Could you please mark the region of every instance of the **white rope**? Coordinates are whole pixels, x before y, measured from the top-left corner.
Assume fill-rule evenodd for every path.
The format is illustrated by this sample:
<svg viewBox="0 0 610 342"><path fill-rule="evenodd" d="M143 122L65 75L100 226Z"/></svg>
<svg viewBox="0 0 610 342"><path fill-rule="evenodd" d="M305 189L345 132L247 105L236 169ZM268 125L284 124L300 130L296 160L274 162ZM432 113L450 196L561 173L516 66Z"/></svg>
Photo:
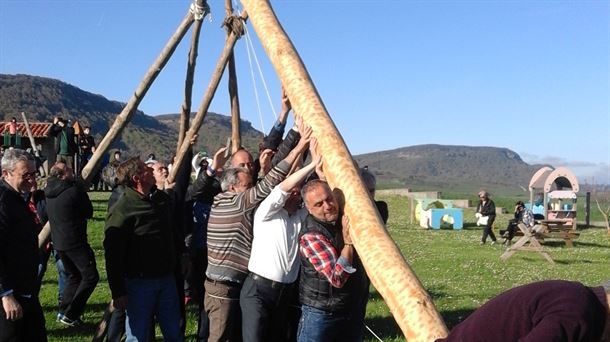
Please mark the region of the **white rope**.
<svg viewBox="0 0 610 342"><path fill-rule="evenodd" d="M365 328L375 337L378 341L383 342L383 341L379 336L375 334L369 326L365 324Z"/></svg>
<svg viewBox="0 0 610 342"><path fill-rule="evenodd" d="M274 120L278 120L277 119L278 116L269 92L265 78L262 71L257 55L253 46L252 40L249 34L249 30L246 30L246 38L247 42L250 46L253 52L254 59L256 63L260 77L262 81L269 103L274 115Z"/></svg>
<svg viewBox="0 0 610 342"><path fill-rule="evenodd" d="M263 116L260 104L260 101L257 88L257 84L252 63L252 56L253 56L264 88L267 96L268 101L273 113L274 120L277 120L278 115L271 98L269 90L257 56L256 51L253 45L249 32L247 25L244 25L244 29L246 41L246 48L250 70L257 107L262 131L266 132L264 124ZM232 0L233 5L239 15L241 15L241 12L239 4L237 4Z"/></svg>
<svg viewBox="0 0 610 342"><path fill-rule="evenodd" d="M251 57L250 48L248 44L246 44L246 48L250 70L255 98L257 106L262 132L266 132L263 121L258 92L257 89L257 85L253 69Z"/></svg>
<svg viewBox="0 0 610 342"><path fill-rule="evenodd" d="M195 20L201 21L207 14L211 14L211 12L210 8L206 1L205 0L202 6L197 5L197 0L193 0L193 1L190 6L190 11L193 15ZM212 20L211 15L210 16L210 23Z"/></svg>

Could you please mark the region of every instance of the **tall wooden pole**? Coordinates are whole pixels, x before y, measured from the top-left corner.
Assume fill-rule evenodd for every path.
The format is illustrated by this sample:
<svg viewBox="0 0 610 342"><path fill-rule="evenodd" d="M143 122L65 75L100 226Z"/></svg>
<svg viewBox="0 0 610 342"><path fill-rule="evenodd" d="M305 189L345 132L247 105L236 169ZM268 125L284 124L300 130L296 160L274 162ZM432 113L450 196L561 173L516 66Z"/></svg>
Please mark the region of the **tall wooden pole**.
<svg viewBox="0 0 610 342"><path fill-rule="evenodd" d="M107 152L111 145L121 133L137 109L139 104L158 75L169 59L193 22L193 14L189 11L182 21L177 29L161 52L157 59L153 63L148 70L143 79L122 111L117 117L107 133L97 147L92 157L82 170L81 176L85 185L89 183L95 172L103 155Z"/></svg>
<svg viewBox="0 0 610 342"><path fill-rule="evenodd" d="M431 341L446 336L447 330L429 295L391 238L383 227L383 223L362 181L346 146L330 117L302 61L274 13L268 1L264 0L241 0L250 15L253 26L285 88L295 112L303 116L303 121L312 127L314 137L318 140L323 158L326 177L331 187L341 189L346 199L345 212L350 221L350 230L357 251L374 286L383 297L408 341Z"/></svg>
<svg viewBox="0 0 610 342"><path fill-rule="evenodd" d="M232 51L229 57L228 66L228 87L231 104L231 110L232 134L231 138L232 144L232 153L236 152L241 146L240 115L240 110L238 92L236 69L235 63L234 52ZM225 0L225 6L226 18L231 18L233 14L232 0ZM227 27L227 40L229 37L231 32L230 27Z"/></svg>
<svg viewBox="0 0 610 342"><path fill-rule="evenodd" d="M178 151L181 145L187 130L189 129L192 100L192 93L194 74L198 52L199 39L203 20L208 11L207 4L204 0L197 0L196 5L198 11L202 13L197 13L192 31L191 45L190 47L185 80L184 101L181 107L181 113L179 125L179 133L176 152Z"/></svg>
<svg viewBox="0 0 610 342"><path fill-rule="evenodd" d="M173 182L182 163L185 155L190 146L190 142L194 135L199 131L221 79L229 59L229 57L237 40L241 36L241 32L232 31L227 40L226 40L224 48L218 61L214 72L209 83L197 113L195 117L192 121L190 127L185 136L182 144L177 154L171 171L168 177L168 182ZM241 16L240 20L245 21L249 15L244 11Z"/></svg>

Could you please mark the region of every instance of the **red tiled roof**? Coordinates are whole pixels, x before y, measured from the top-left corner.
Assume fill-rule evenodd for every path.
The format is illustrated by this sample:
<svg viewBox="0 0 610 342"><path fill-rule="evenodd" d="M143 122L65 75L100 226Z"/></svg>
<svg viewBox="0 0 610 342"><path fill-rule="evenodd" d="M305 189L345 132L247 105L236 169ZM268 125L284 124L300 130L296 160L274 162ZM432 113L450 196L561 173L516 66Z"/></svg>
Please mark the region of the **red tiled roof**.
<svg viewBox="0 0 610 342"><path fill-rule="evenodd" d="M30 122L29 124L34 138L44 138L48 137L49 131L53 123ZM17 130L20 131L22 136L27 137L27 132L24 123L19 123L18 121L17 126ZM10 122L0 122L0 134L4 134L5 131L8 131L8 127L6 125Z"/></svg>

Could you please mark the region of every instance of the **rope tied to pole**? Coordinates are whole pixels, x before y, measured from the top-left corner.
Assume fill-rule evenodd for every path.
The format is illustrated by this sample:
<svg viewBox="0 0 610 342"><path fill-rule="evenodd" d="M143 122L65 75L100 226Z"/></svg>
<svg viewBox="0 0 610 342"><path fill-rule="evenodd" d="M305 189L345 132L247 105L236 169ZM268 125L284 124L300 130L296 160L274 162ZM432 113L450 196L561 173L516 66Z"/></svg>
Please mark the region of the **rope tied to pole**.
<svg viewBox="0 0 610 342"><path fill-rule="evenodd" d="M239 38L244 35L245 31L244 22L244 18L241 16L234 15L230 16L227 16L224 21L222 26L230 33L234 34Z"/></svg>
<svg viewBox="0 0 610 342"><path fill-rule="evenodd" d="M202 5L199 5L197 0L193 0L193 2L191 3L189 11L192 13L195 20L200 21L208 14L212 11L207 3L207 1L203 1Z"/></svg>

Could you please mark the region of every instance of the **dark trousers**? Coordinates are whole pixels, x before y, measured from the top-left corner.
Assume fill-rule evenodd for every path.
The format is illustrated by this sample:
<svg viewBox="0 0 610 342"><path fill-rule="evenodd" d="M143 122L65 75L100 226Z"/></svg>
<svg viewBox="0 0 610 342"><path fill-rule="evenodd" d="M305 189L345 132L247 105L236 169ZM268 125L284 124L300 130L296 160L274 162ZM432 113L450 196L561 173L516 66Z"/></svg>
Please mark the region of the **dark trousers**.
<svg viewBox="0 0 610 342"><path fill-rule="evenodd" d="M489 216L489 218L487 224L484 228L481 242L485 243L486 241L488 236L490 237L492 241L496 242L496 238L495 235L493 231L493 224L495 220L495 216Z"/></svg>
<svg viewBox="0 0 610 342"><path fill-rule="evenodd" d="M23 311L23 316L20 320L12 321L6 320L6 314L0 306L0 342L27 342L31 341L42 342L46 342L47 340L45 325L45 321L41 306L36 296L29 298L14 296L22 307Z"/></svg>
<svg viewBox="0 0 610 342"><path fill-rule="evenodd" d="M286 331L289 294L288 289L291 284L285 284L279 283L257 276L250 274L244 282L240 295L240 304L242 315L242 330L243 340L249 342L286 341Z"/></svg>
<svg viewBox="0 0 610 342"><path fill-rule="evenodd" d="M518 223L516 219L510 219L506 231L500 231L500 234L504 234L502 236L506 238L507 241L511 241L513 238L518 228Z"/></svg>
<svg viewBox="0 0 610 342"><path fill-rule="evenodd" d="M192 267L190 274L191 295L198 307L198 318L197 337L197 341L207 341L209 334L209 321L205 310L204 303L205 288L204 286L206 267L207 269L207 249L203 249L201 250L195 249L191 259Z"/></svg>
<svg viewBox="0 0 610 342"><path fill-rule="evenodd" d="M208 342L224 341L225 342L242 341L241 324L241 312L239 302L241 284L235 283L205 280L205 294L204 303L206 312L209 319L209 335Z"/></svg>
<svg viewBox="0 0 610 342"><path fill-rule="evenodd" d="M107 340L109 342L120 342L122 338L125 334L125 325L126 315L125 310L116 310L112 312L109 322L108 321Z"/></svg>
<svg viewBox="0 0 610 342"><path fill-rule="evenodd" d="M90 246L88 245L65 251L58 251L58 252L63 263L66 274L66 285L61 306L58 310L70 319L79 319L84 311L86 303L97 284L99 279L99 275L96 266L95 256Z"/></svg>

